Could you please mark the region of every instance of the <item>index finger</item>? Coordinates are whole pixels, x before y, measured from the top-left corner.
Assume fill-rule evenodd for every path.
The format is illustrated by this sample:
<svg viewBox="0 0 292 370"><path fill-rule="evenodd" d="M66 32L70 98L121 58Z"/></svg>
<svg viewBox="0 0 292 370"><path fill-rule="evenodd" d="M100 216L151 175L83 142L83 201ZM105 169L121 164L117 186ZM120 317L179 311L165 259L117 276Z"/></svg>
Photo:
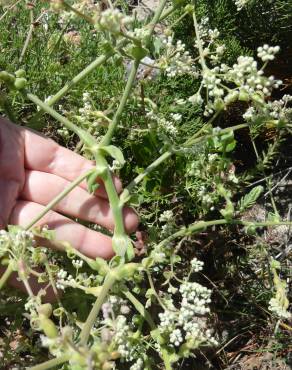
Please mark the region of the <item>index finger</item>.
<svg viewBox="0 0 292 370"><path fill-rule="evenodd" d="M25 151L24 164L26 169L40 171L53 174L63 178L69 181L73 181L82 174L94 167L94 162L86 159L74 152L59 145L51 139L42 136L30 130L24 128L23 133L24 133ZM107 199L107 195L101 180L97 181L102 185L97 189L96 194L97 195ZM117 177L113 176L114 181L117 191L121 193L122 187L121 182ZM80 184L82 188L87 189L86 183L85 181Z"/></svg>

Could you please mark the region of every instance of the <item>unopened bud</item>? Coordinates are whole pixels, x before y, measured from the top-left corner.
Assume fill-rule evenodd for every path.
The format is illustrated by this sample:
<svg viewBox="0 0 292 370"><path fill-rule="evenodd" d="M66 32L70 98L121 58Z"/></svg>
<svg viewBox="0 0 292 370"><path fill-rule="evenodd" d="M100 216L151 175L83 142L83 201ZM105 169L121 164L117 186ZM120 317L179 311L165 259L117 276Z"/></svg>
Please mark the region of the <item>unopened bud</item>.
<svg viewBox="0 0 292 370"><path fill-rule="evenodd" d="M37 308L37 310L39 314L44 316L48 318L51 316L52 312L52 305L49 303L45 303L47 304L43 304Z"/></svg>

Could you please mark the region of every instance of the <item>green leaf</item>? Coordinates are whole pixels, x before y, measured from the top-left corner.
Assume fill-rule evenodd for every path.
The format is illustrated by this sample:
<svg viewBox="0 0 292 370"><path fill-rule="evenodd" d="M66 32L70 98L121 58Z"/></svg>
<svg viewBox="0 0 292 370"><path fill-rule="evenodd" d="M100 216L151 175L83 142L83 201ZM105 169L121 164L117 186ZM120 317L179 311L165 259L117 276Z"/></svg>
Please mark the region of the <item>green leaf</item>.
<svg viewBox="0 0 292 370"><path fill-rule="evenodd" d="M113 158L118 161L121 166L122 166L125 164L125 160L122 152L119 148L113 145L107 145L109 146L104 146L99 149L102 153L103 151L105 155L109 155Z"/></svg>
<svg viewBox="0 0 292 370"><path fill-rule="evenodd" d="M97 183L97 179L99 175L98 172L99 171L94 171L88 176L86 180L87 182L87 187L88 191L90 194L94 194L96 190L97 190L100 185Z"/></svg>
<svg viewBox="0 0 292 370"><path fill-rule="evenodd" d="M259 185L259 186L254 187L250 192L240 199L239 204L239 211L242 212L254 205L256 201L264 190L263 186Z"/></svg>
<svg viewBox="0 0 292 370"><path fill-rule="evenodd" d="M129 53L134 59L139 60L140 60L147 56L149 52L148 51L148 50L140 46L134 46L130 49Z"/></svg>

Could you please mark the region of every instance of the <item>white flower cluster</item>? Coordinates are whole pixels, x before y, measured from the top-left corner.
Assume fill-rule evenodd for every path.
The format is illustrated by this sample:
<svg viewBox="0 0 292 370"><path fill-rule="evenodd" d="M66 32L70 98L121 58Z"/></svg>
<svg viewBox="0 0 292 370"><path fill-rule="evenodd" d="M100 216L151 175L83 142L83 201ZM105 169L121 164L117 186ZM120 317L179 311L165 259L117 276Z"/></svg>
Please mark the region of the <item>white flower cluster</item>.
<svg viewBox="0 0 292 370"><path fill-rule="evenodd" d="M208 305L211 301L210 297L211 293L210 290L195 282L184 281L179 288L179 291L182 297L180 308L176 309L171 297L168 298L169 303L167 309L158 315L160 320L159 329L162 335L168 336L171 345L178 347L186 341L190 340L195 341L198 345L203 342L215 345L217 344L216 340L211 336L211 331L206 328L206 321L204 316L210 312ZM192 262L196 271L200 271L202 269L203 263L194 258ZM174 289L174 295L178 290Z"/></svg>
<svg viewBox="0 0 292 370"><path fill-rule="evenodd" d="M169 338L170 342L171 343L178 347L184 341L182 331L180 329L176 329L172 331Z"/></svg>
<svg viewBox="0 0 292 370"><path fill-rule="evenodd" d="M174 137L178 134L178 130L176 126L177 122L178 124L177 116L173 117L172 115L169 120L160 115L155 114L154 111L150 110L146 115L147 117L157 124L158 130L158 134L160 129L161 133L165 133L173 137Z"/></svg>
<svg viewBox="0 0 292 370"><path fill-rule="evenodd" d="M287 106L288 103L292 101L292 96L288 95L284 95L281 100L276 100L267 102L267 104L263 105L250 106L243 115L243 118L247 121L253 121L257 120L262 117L265 121L269 121L274 123L275 125L288 123L291 119L292 115L292 108Z"/></svg>
<svg viewBox="0 0 292 370"><path fill-rule="evenodd" d="M187 321L191 319L195 315L204 315L210 312L210 308L206 305L211 302L210 296L212 291L195 282L186 282L180 286L180 292L182 296L181 310L180 314L180 318L181 322Z"/></svg>
<svg viewBox="0 0 292 370"><path fill-rule="evenodd" d="M106 320L119 314L125 315L130 313L130 309L128 305L127 306L127 301L117 296L113 295L109 296L107 301L102 305L102 311L104 319Z"/></svg>
<svg viewBox="0 0 292 370"><path fill-rule="evenodd" d="M242 93L251 94L258 93L270 96L271 92L273 88L278 88L282 84L282 80L276 80L273 76L267 77L263 76L263 69L258 70L257 62L255 61L253 57L245 56L241 56L237 58L237 62L231 69L225 65L221 65L221 72L226 72L225 80L235 83L239 88L239 95Z"/></svg>
<svg viewBox="0 0 292 370"><path fill-rule="evenodd" d="M191 267L193 272L198 272L202 270L203 270L204 262L203 262L199 260L196 257L191 260Z"/></svg>
<svg viewBox="0 0 292 370"><path fill-rule="evenodd" d="M238 12L239 11L247 5L250 0L235 0L235 4L237 8Z"/></svg>
<svg viewBox="0 0 292 370"><path fill-rule="evenodd" d="M195 69L193 64L193 60L188 51L185 50L185 45L179 39L174 46L173 42L173 38L169 35L167 38L163 39L163 43L165 48L163 57L160 60L158 64L161 68L165 70L168 77L174 77L178 75L191 74L197 77L197 73Z"/></svg>
<svg viewBox="0 0 292 370"><path fill-rule="evenodd" d="M115 321L115 331L114 340L117 345L118 349L118 351L121 355L124 358L128 361L130 361L134 360L134 354L135 348L129 341L130 327L127 323L127 321L126 317L122 315L118 315Z"/></svg>
<svg viewBox="0 0 292 370"><path fill-rule="evenodd" d="M284 319L290 319L291 317L291 313L287 311L286 306L285 308L283 304L281 304L281 300L280 300L276 297L272 298L271 298L269 302L269 310L278 316L279 318Z"/></svg>
<svg viewBox="0 0 292 370"><path fill-rule="evenodd" d="M84 92L82 97L83 103L83 107L79 109L79 113L84 117L88 119L93 109L90 98L90 94L88 92Z"/></svg>
<svg viewBox="0 0 292 370"><path fill-rule="evenodd" d="M82 268L84 262L82 261L84 260L80 260L74 259L72 260L72 264L77 270L81 268Z"/></svg>
<svg viewBox="0 0 292 370"><path fill-rule="evenodd" d="M117 9L114 9L108 8L100 14L99 20L98 22L99 26L102 30L106 30L114 34L119 34L121 31L122 27L132 22L132 18L124 15Z"/></svg>
<svg viewBox="0 0 292 370"><path fill-rule="evenodd" d="M60 269L57 274L56 287L61 290L65 290L66 287L71 286L75 286L76 284L76 283L72 275L68 274L66 270Z"/></svg>
<svg viewBox="0 0 292 370"><path fill-rule="evenodd" d="M140 357L133 365L132 364L129 370L142 370L144 369L143 364L144 366L143 361Z"/></svg>
<svg viewBox="0 0 292 370"><path fill-rule="evenodd" d="M11 252L12 255L16 257L22 255L26 250L31 248L33 250L35 243L34 236L32 232L19 229L18 231L14 232L8 232L4 230L0 230L0 257L1 257Z"/></svg>
<svg viewBox="0 0 292 370"><path fill-rule="evenodd" d="M168 222L172 220L173 220L174 215L172 210L167 210L163 212L159 217L159 221L162 222Z"/></svg>
<svg viewBox="0 0 292 370"><path fill-rule="evenodd" d="M275 59L275 54L277 54L279 52L280 48L279 46L275 46L273 47L266 44L257 49L257 56L264 62L271 61Z"/></svg>

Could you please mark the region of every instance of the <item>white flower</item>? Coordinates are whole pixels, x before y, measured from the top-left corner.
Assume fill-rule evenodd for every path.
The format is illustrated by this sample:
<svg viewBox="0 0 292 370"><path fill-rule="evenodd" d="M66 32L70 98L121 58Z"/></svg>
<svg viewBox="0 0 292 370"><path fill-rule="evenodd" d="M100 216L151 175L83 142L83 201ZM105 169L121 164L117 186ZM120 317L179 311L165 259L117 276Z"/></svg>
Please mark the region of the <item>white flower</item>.
<svg viewBox="0 0 292 370"><path fill-rule="evenodd" d="M263 46L258 48L257 51L257 56L264 62L274 60L276 54L279 52L280 48L279 46L272 47L266 44Z"/></svg>
<svg viewBox="0 0 292 370"><path fill-rule="evenodd" d="M199 92L193 95L188 98L188 101L194 104L196 104L201 105L203 102L203 100Z"/></svg>
<svg viewBox="0 0 292 370"><path fill-rule="evenodd" d="M204 262L200 261L199 261L196 257L191 260L191 267L194 272L198 272L202 270L204 265Z"/></svg>
<svg viewBox="0 0 292 370"><path fill-rule="evenodd" d="M290 319L291 317L291 313L287 311L287 310L279 301L279 299L275 298L271 298L269 302L269 310L274 313L279 317L283 319Z"/></svg>
<svg viewBox="0 0 292 370"><path fill-rule="evenodd" d="M127 24L131 22L132 18L124 16L118 9L113 9L109 8L102 12L99 20L99 24L101 29L109 31L115 34L116 34L120 33L121 29L122 26Z"/></svg>
<svg viewBox="0 0 292 370"><path fill-rule="evenodd" d="M161 222L168 222L172 220L174 216L173 211L171 210L167 210L165 211L160 215L159 220Z"/></svg>
<svg viewBox="0 0 292 370"><path fill-rule="evenodd" d="M182 115L178 113L171 113L170 115L173 120L177 122L181 121L182 117Z"/></svg>
<svg viewBox="0 0 292 370"><path fill-rule="evenodd" d="M172 333L171 331L170 338L170 343L172 343L176 346L178 346L183 342L183 338L182 333L180 329L175 329Z"/></svg>
<svg viewBox="0 0 292 370"><path fill-rule="evenodd" d="M246 4L250 1L248 0L235 0L235 5L237 6L237 10L240 11L244 6L245 8Z"/></svg>

